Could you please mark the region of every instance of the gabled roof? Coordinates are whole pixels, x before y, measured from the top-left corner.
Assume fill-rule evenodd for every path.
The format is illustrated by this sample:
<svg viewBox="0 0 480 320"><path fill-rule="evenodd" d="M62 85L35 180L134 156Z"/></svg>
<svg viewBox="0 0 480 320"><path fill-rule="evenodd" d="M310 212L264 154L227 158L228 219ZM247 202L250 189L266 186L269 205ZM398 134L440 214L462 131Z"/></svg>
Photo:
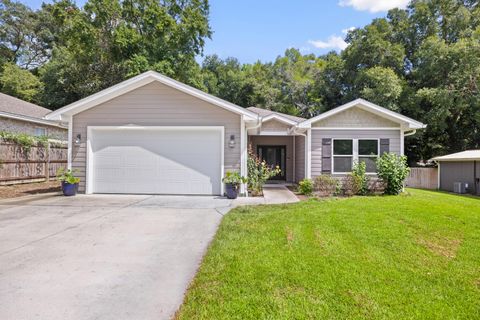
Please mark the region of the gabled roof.
<svg viewBox="0 0 480 320"><path fill-rule="evenodd" d="M306 120L307 119L303 118L286 114L270 110L260 108L256 107L249 107L248 110L253 112L257 114L262 117L262 121L264 122L272 119L276 119L277 120L288 124L295 125Z"/></svg>
<svg viewBox="0 0 480 320"><path fill-rule="evenodd" d="M10 114L25 116L32 118L36 118L41 119L47 114L51 112L51 110L42 107L37 105L14 97L0 92L0 112L4 112Z"/></svg>
<svg viewBox="0 0 480 320"><path fill-rule="evenodd" d="M148 71L146 72L113 86L59 109L48 114L45 118L52 120L60 120L91 108L126 93L141 87L152 82L157 81L165 85L220 107L235 113L246 116L246 120L255 120L259 117L254 113L244 108L209 94L163 75L154 71Z"/></svg>
<svg viewBox="0 0 480 320"><path fill-rule="evenodd" d="M395 112L379 106L363 99L357 99L355 100L314 117L303 122L299 124L299 128L309 128L312 123L319 121L351 108L358 107L362 109L373 113L379 116L401 124L405 126L405 129L419 129L424 128L427 126L420 122Z"/></svg>
<svg viewBox="0 0 480 320"><path fill-rule="evenodd" d="M436 157L430 160L439 161L469 161L480 160L480 150L468 150L466 151L460 152L447 155L443 156Z"/></svg>

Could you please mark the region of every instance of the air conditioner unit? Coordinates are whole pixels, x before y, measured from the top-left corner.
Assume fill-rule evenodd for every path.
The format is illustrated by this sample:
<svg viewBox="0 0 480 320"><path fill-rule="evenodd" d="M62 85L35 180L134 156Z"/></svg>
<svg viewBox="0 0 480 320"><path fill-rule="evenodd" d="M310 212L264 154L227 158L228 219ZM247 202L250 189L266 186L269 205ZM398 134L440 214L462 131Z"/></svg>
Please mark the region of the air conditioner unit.
<svg viewBox="0 0 480 320"><path fill-rule="evenodd" d="M467 193L468 187L468 183L460 182L454 182L454 193L463 194Z"/></svg>

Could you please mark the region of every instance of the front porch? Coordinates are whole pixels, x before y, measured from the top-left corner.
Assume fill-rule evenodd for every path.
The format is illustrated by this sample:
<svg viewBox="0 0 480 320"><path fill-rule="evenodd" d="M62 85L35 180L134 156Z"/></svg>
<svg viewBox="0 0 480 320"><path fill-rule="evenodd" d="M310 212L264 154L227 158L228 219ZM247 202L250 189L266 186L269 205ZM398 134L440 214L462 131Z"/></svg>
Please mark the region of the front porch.
<svg viewBox="0 0 480 320"><path fill-rule="evenodd" d="M305 140L304 136L296 135L248 135L248 145L250 150L261 159L265 161L272 166L279 166L282 172L282 173L268 182L272 184L290 184L297 183L305 177Z"/></svg>

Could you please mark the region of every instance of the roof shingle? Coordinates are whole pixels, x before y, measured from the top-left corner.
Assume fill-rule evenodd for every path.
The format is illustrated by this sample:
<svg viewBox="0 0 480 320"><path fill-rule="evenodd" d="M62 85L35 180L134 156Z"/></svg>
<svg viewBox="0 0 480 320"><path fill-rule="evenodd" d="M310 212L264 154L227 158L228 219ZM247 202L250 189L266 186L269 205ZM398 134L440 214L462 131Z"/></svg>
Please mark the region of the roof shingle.
<svg viewBox="0 0 480 320"><path fill-rule="evenodd" d="M32 103L30 103L3 93L0 93L0 112L4 112L12 114L20 115L29 117L42 119L45 115L51 112L51 110L41 107Z"/></svg>

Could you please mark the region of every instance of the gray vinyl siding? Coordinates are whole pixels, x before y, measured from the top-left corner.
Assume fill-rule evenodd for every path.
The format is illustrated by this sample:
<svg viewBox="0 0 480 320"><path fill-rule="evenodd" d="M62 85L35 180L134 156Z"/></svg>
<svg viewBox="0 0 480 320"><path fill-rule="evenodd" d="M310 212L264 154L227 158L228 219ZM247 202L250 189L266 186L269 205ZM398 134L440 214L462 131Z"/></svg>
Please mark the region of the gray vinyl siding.
<svg viewBox="0 0 480 320"><path fill-rule="evenodd" d="M128 125L151 126L224 126L225 130L224 166L225 172L231 170L240 170L240 126L241 116L162 84L154 82L75 115L73 119L73 137L80 133L83 141L79 146L73 144L72 167L77 170L81 179L80 192L85 192L86 150L87 126L119 126ZM229 148L228 143L231 135L235 135L236 143L235 148Z"/></svg>
<svg viewBox="0 0 480 320"><path fill-rule="evenodd" d="M298 182L305 178L305 137L301 136L294 136L295 142L295 182Z"/></svg>
<svg viewBox="0 0 480 320"><path fill-rule="evenodd" d="M280 122L276 120L270 120L263 123L262 122L261 131L264 132L286 132L291 126L288 125L284 123Z"/></svg>
<svg viewBox="0 0 480 320"><path fill-rule="evenodd" d="M474 161L458 161L453 162L447 161L440 161L440 188L441 190L453 192L454 190L454 183L457 182L468 183L473 193L474 183ZM480 177L480 161L477 161L476 168L477 166L477 177Z"/></svg>
<svg viewBox="0 0 480 320"><path fill-rule="evenodd" d="M337 114L331 116L322 120L316 122L312 124L312 127L351 127L356 128L373 127L377 128L384 127L400 127L399 124L379 116L371 112L362 109L358 107L353 107Z"/></svg>
<svg viewBox="0 0 480 320"><path fill-rule="evenodd" d="M286 145L286 182L293 182L293 136L249 136L249 143L252 147L254 152L257 153L257 146L261 145L268 146L268 145L273 146L277 146Z"/></svg>
<svg viewBox="0 0 480 320"><path fill-rule="evenodd" d="M400 130L323 130L318 130L312 129L311 132L312 135L311 140L311 174L313 178L322 174L322 139L326 138L339 139L337 138L352 139L389 139L390 143L390 151L399 154L401 149L400 144Z"/></svg>

